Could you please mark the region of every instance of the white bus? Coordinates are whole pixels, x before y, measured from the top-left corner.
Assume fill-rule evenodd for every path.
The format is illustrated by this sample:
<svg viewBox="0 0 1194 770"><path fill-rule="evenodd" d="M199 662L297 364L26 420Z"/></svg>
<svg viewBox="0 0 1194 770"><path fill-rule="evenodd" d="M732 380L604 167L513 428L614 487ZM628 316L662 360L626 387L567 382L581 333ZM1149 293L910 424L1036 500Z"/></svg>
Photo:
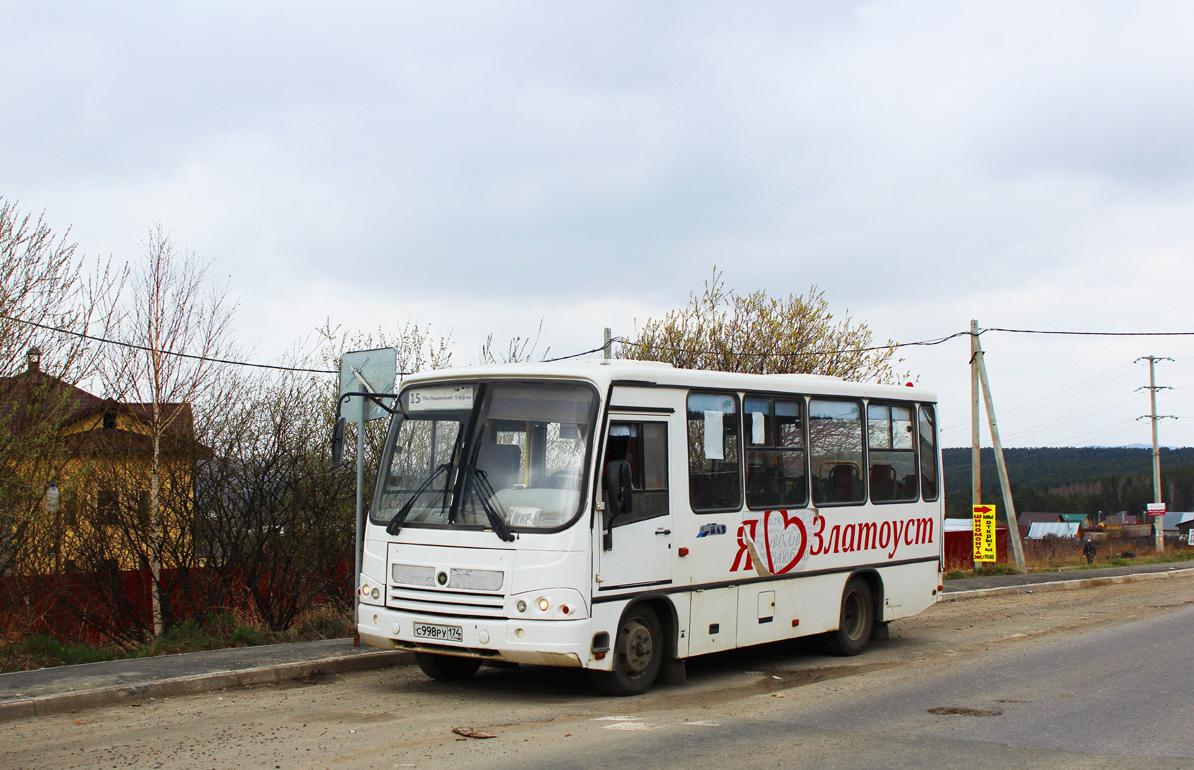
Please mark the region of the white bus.
<svg viewBox="0 0 1194 770"><path fill-rule="evenodd" d="M605 360L434 371L406 379L390 427L364 537L358 627L362 640L373 647L414 651L424 672L437 679L469 678L484 661L584 667L600 690L615 694L640 694L658 680L683 681L685 658L817 633L836 654L857 655L872 638L885 638L888 622L929 608L940 592L943 508L934 396L921 388L861 384L808 375L750 375L676 369L667 364Z"/></svg>

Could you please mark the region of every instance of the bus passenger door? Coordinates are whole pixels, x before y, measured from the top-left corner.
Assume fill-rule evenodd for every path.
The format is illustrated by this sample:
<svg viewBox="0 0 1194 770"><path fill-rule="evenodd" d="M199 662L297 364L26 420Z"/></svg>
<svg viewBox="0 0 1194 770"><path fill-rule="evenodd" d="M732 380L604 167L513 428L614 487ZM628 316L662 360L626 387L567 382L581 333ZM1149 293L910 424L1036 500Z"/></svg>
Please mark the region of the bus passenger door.
<svg viewBox="0 0 1194 770"><path fill-rule="evenodd" d="M668 420L652 416L612 414L607 429L604 458L601 464L603 493L606 509L603 515L598 561L597 592L625 588L667 585L672 579L672 521L668 489Z"/></svg>

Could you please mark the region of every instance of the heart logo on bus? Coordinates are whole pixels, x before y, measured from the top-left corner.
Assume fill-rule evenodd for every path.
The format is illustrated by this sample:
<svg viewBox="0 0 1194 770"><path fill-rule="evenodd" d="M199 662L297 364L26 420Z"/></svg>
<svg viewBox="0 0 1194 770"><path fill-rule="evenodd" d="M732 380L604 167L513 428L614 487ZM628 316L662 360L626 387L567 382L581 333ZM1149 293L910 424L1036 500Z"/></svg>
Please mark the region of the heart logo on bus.
<svg viewBox="0 0 1194 770"><path fill-rule="evenodd" d="M797 515L791 515L785 510L773 510L766 513L763 519L763 531L768 567L771 574L783 574L794 568L804 556L807 545L807 532L803 522Z"/></svg>

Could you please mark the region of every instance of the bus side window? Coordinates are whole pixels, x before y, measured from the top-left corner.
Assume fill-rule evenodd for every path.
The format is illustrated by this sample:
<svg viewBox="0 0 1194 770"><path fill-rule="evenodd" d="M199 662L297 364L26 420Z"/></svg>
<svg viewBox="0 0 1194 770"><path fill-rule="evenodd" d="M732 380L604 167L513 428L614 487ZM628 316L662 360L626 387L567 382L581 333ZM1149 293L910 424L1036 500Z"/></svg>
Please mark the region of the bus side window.
<svg viewBox="0 0 1194 770"><path fill-rule="evenodd" d="M918 499L915 449L913 444L912 405L871 404L867 408L869 475L871 499L875 503L892 502L910 502Z"/></svg>
<svg viewBox="0 0 1194 770"><path fill-rule="evenodd" d="M861 403L854 400L811 399L809 406L809 444L813 473L813 499L815 505L858 504L865 502L865 486L862 474L863 452L863 425Z"/></svg>
<svg viewBox="0 0 1194 770"><path fill-rule="evenodd" d="M626 463L630 472L630 490L624 511L614 519L612 526L619 526L667 514L670 510L667 477L667 424L662 422L633 422L611 421L608 435L605 462L607 467L614 463Z"/></svg>
<svg viewBox="0 0 1194 770"><path fill-rule="evenodd" d="M921 480L922 496L925 501L935 501L938 497L938 467L937 442L935 424L935 414L932 406L922 404L919 408L919 437Z"/></svg>
<svg viewBox="0 0 1194 770"><path fill-rule="evenodd" d="M693 392L689 394L687 402L687 425L690 505L694 512L708 512L740 510L742 503L742 487L740 463L738 400L735 394Z"/></svg>
<svg viewBox="0 0 1194 770"><path fill-rule="evenodd" d="M799 400L781 399L747 396L744 402L746 461L746 498L749 509L760 509L803 507L807 502L807 482L805 464L803 414L803 402Z"/></svg>

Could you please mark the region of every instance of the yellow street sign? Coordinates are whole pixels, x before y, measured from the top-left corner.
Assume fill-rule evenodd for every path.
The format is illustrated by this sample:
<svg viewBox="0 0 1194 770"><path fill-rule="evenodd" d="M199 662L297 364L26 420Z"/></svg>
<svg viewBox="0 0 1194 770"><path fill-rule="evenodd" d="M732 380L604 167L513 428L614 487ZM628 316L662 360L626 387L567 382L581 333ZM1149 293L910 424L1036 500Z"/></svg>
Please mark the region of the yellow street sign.
<svg viewBox="0 0 1194 770"><path fill-rule="evenodd" d="M973 561L978 562L996 562L996 507L992 505L974 505L972 510L973 520Z"/></svg>

